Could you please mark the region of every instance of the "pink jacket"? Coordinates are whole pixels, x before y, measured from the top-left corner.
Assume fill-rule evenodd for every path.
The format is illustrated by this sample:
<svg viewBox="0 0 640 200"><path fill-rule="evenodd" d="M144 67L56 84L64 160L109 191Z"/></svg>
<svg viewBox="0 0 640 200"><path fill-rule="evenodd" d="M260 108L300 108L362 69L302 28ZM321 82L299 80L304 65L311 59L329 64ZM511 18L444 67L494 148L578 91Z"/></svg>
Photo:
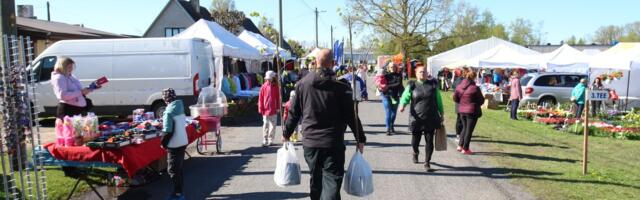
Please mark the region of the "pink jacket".
<svg viewBox="0 0 640 200"><path fill-rule="evenodd" d="M277 85L270 83L272 82L266 81L261 87L258 100L258 111L261 115L266 116L276 115L279 110L280 106L281 99L280 101L280 96Z"/></svg>
<svg viewBox="0 0 640 200"><path fill-rule="evenodd" d="M63 75L56 72L52 72L51 79L51 83L55 94L59 102L79 107L86 107L86 101L82 93L82 86L78 79L72 75L70 76Z"/></svg>
<svg viewBox="0 0 640 200"><path fill-rule="evenodd" d="M510 90L510 96L509 100L518 100L522 99L522 94L521 90L520 79L517 77L512 77L510 83L509 82Z"/></svg>

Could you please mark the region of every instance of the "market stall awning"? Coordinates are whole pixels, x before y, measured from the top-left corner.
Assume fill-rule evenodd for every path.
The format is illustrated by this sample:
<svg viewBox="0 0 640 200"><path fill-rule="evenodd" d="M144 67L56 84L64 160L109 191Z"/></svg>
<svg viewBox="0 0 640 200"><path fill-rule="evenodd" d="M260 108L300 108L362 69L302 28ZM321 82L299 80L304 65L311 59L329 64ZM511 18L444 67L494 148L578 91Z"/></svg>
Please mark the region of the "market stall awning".
<svg viewBox="0 0 640 200"><path fill-rule="evenodd" d="M239 36L238 34L238 38L255 48L260 52L265 59L269 59L276 54L277 45L276 45L267 39L260 35L246 30L243 30ZM279 52L280 56L286 59L291 57L291 54L286 50L281 47Z"/></svg>
<svg viewBox="0 0 640 200"><path fill-rule="evenodd" d="M500 45L503 45L509 47L513 50L525 55L536 54L540 54L535 51L519 45L494 37L489 38L480 40L453 49L430 57L427 60L427 65L431 73L434 74L438 71L445 65L451 66L451 64L459 62L459 63L463 63L467 60L480 55ZM459 65L454 67L461 67Z"/></svg>
<svg viewBox="0 0 640 200"><path fill-rule="evenodd" d="M262 58L262 56L258 50L240 39L233 34L229 32L221 26L214 22L202 19L201 19L175 37L182 38L200 38L208 40L212 45L214 56L226 56L236 58L251 60L258 60Z"/></svg>
<svg viewBox="0 0 640 200"><path fill-rule="evenodd" d="M539 58L539 53L525 54L521 53L514 49L505 45L499 45L491 49L469 59L463 60L446 65L443 66L449 68L454 68L462 66L476 67L491 68L520 68L533 69L538 68L539 64L538 60Z"/></svg>
<svg viewBox="0 0 640 200"><path fill-rule="evenodd" d="M599 69L622 70L629 70L631 66L632 61L640 57L640 43L619 43L607 50L595 55L589 63L589 67L592 69Z"/></svg>
<svg viewBox="0 0 640 200"><path fill-rule="evenodd" d="M568 72L587 73L589 69L589 62L592 57L566 44L564 44L559 48L551 52L540 55L541 61L541 68L545 69L549 72Z"/></svg>

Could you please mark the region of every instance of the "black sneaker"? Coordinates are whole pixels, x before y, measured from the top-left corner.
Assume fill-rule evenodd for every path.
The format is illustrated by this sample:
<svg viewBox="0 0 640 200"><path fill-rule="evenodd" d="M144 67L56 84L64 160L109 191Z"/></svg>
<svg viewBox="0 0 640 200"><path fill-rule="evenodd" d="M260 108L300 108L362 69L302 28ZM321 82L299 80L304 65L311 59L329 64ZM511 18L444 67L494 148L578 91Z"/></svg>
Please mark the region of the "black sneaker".
<svg viewBox="0 0 640 200"><path fill-rule="evenodd" d="M412 157L413 163L416 164L418 163L418 154L413 154Z"/></svg>
<svg viewBox="0 0 640 200"><path fill-rule="evenodd" d="M391 130L390 132L389 130L387 133L387 136L391 136L392 134Z"/></svg>
<svg viewBox="0 0 640 200"><path fill-rule="evenodd" d="M432 172L433 171L430 167L430 164L428 163L427 162L424 166L424 167L427 173L428 172Z"/></svg>

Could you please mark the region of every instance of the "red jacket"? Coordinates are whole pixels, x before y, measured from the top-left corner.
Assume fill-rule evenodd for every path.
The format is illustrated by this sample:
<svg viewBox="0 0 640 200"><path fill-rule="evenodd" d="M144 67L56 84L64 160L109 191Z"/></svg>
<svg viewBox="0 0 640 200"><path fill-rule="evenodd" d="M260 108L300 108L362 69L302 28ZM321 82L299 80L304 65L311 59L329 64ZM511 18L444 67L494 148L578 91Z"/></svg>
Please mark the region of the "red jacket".
<svg viewBox="0 0 640 200"><path fill-rule="evenodd" d="M484 98L478 86L476 86L475 82L464 79L456 88L453 99L457 104L458 102L458 107L457 112L463 114L480 114L480 107L484 102Z"/></svg>
<svg viewBox="0 0 640 200"><path fill-rule="evenodd" d="M279 110L280 106L281 99L280 101L280 96L277 85L273 83L272 85L270 81L266 81L262 86L260 90L258 101L258 111L261 115L266 116L276 115Z"/></svg>

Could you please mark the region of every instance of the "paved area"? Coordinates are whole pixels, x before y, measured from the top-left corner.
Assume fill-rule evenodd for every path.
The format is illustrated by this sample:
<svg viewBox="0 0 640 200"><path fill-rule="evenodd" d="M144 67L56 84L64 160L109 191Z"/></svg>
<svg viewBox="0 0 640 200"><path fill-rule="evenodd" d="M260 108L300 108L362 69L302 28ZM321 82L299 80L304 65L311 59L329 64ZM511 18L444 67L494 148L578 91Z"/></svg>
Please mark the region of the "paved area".
<svg viewBox="0 0 640 200"><path fill-rule="evenodd" d="M481 155L466 156L455 151L455 142L449 134L448 151L434 152L432 167L437 171L428 173L423 170L424 155L420 156L420 164L412 163L411 156L410 136L407 132L408 113L398 114L397 129L403 133L386 137L384 125L384 112L381 103L375 97L371 101L360 104L360 114L368 139L364 156L373 168L375 189L373 194L364 198L357 198L342 192L343 199L510 199L534 199L521 188L507 182L510 169L490 167ZM261 138L261 120L241 126L223 128L224 154L218 155L196 156L193 147L190 152L193 157L185 161L185 191L187 199L308 199L309 178L308 167L303 160L301 146L297 146L303 172L302 185L283 188L276 186L273 179L278 144L267 148L260 146ZM172 189L169 179L165 174L157 181L143 187L130 189L119 197L121 199L165 199ZM350 132L344 136L349 142L346 153L347 166L355 148L353 136ZM88 193L80 199L95 199L92 193ZM278 128L276 138L280 137L282 129ZM104 186L101 193L106 194L107 190Z"/></svg>

